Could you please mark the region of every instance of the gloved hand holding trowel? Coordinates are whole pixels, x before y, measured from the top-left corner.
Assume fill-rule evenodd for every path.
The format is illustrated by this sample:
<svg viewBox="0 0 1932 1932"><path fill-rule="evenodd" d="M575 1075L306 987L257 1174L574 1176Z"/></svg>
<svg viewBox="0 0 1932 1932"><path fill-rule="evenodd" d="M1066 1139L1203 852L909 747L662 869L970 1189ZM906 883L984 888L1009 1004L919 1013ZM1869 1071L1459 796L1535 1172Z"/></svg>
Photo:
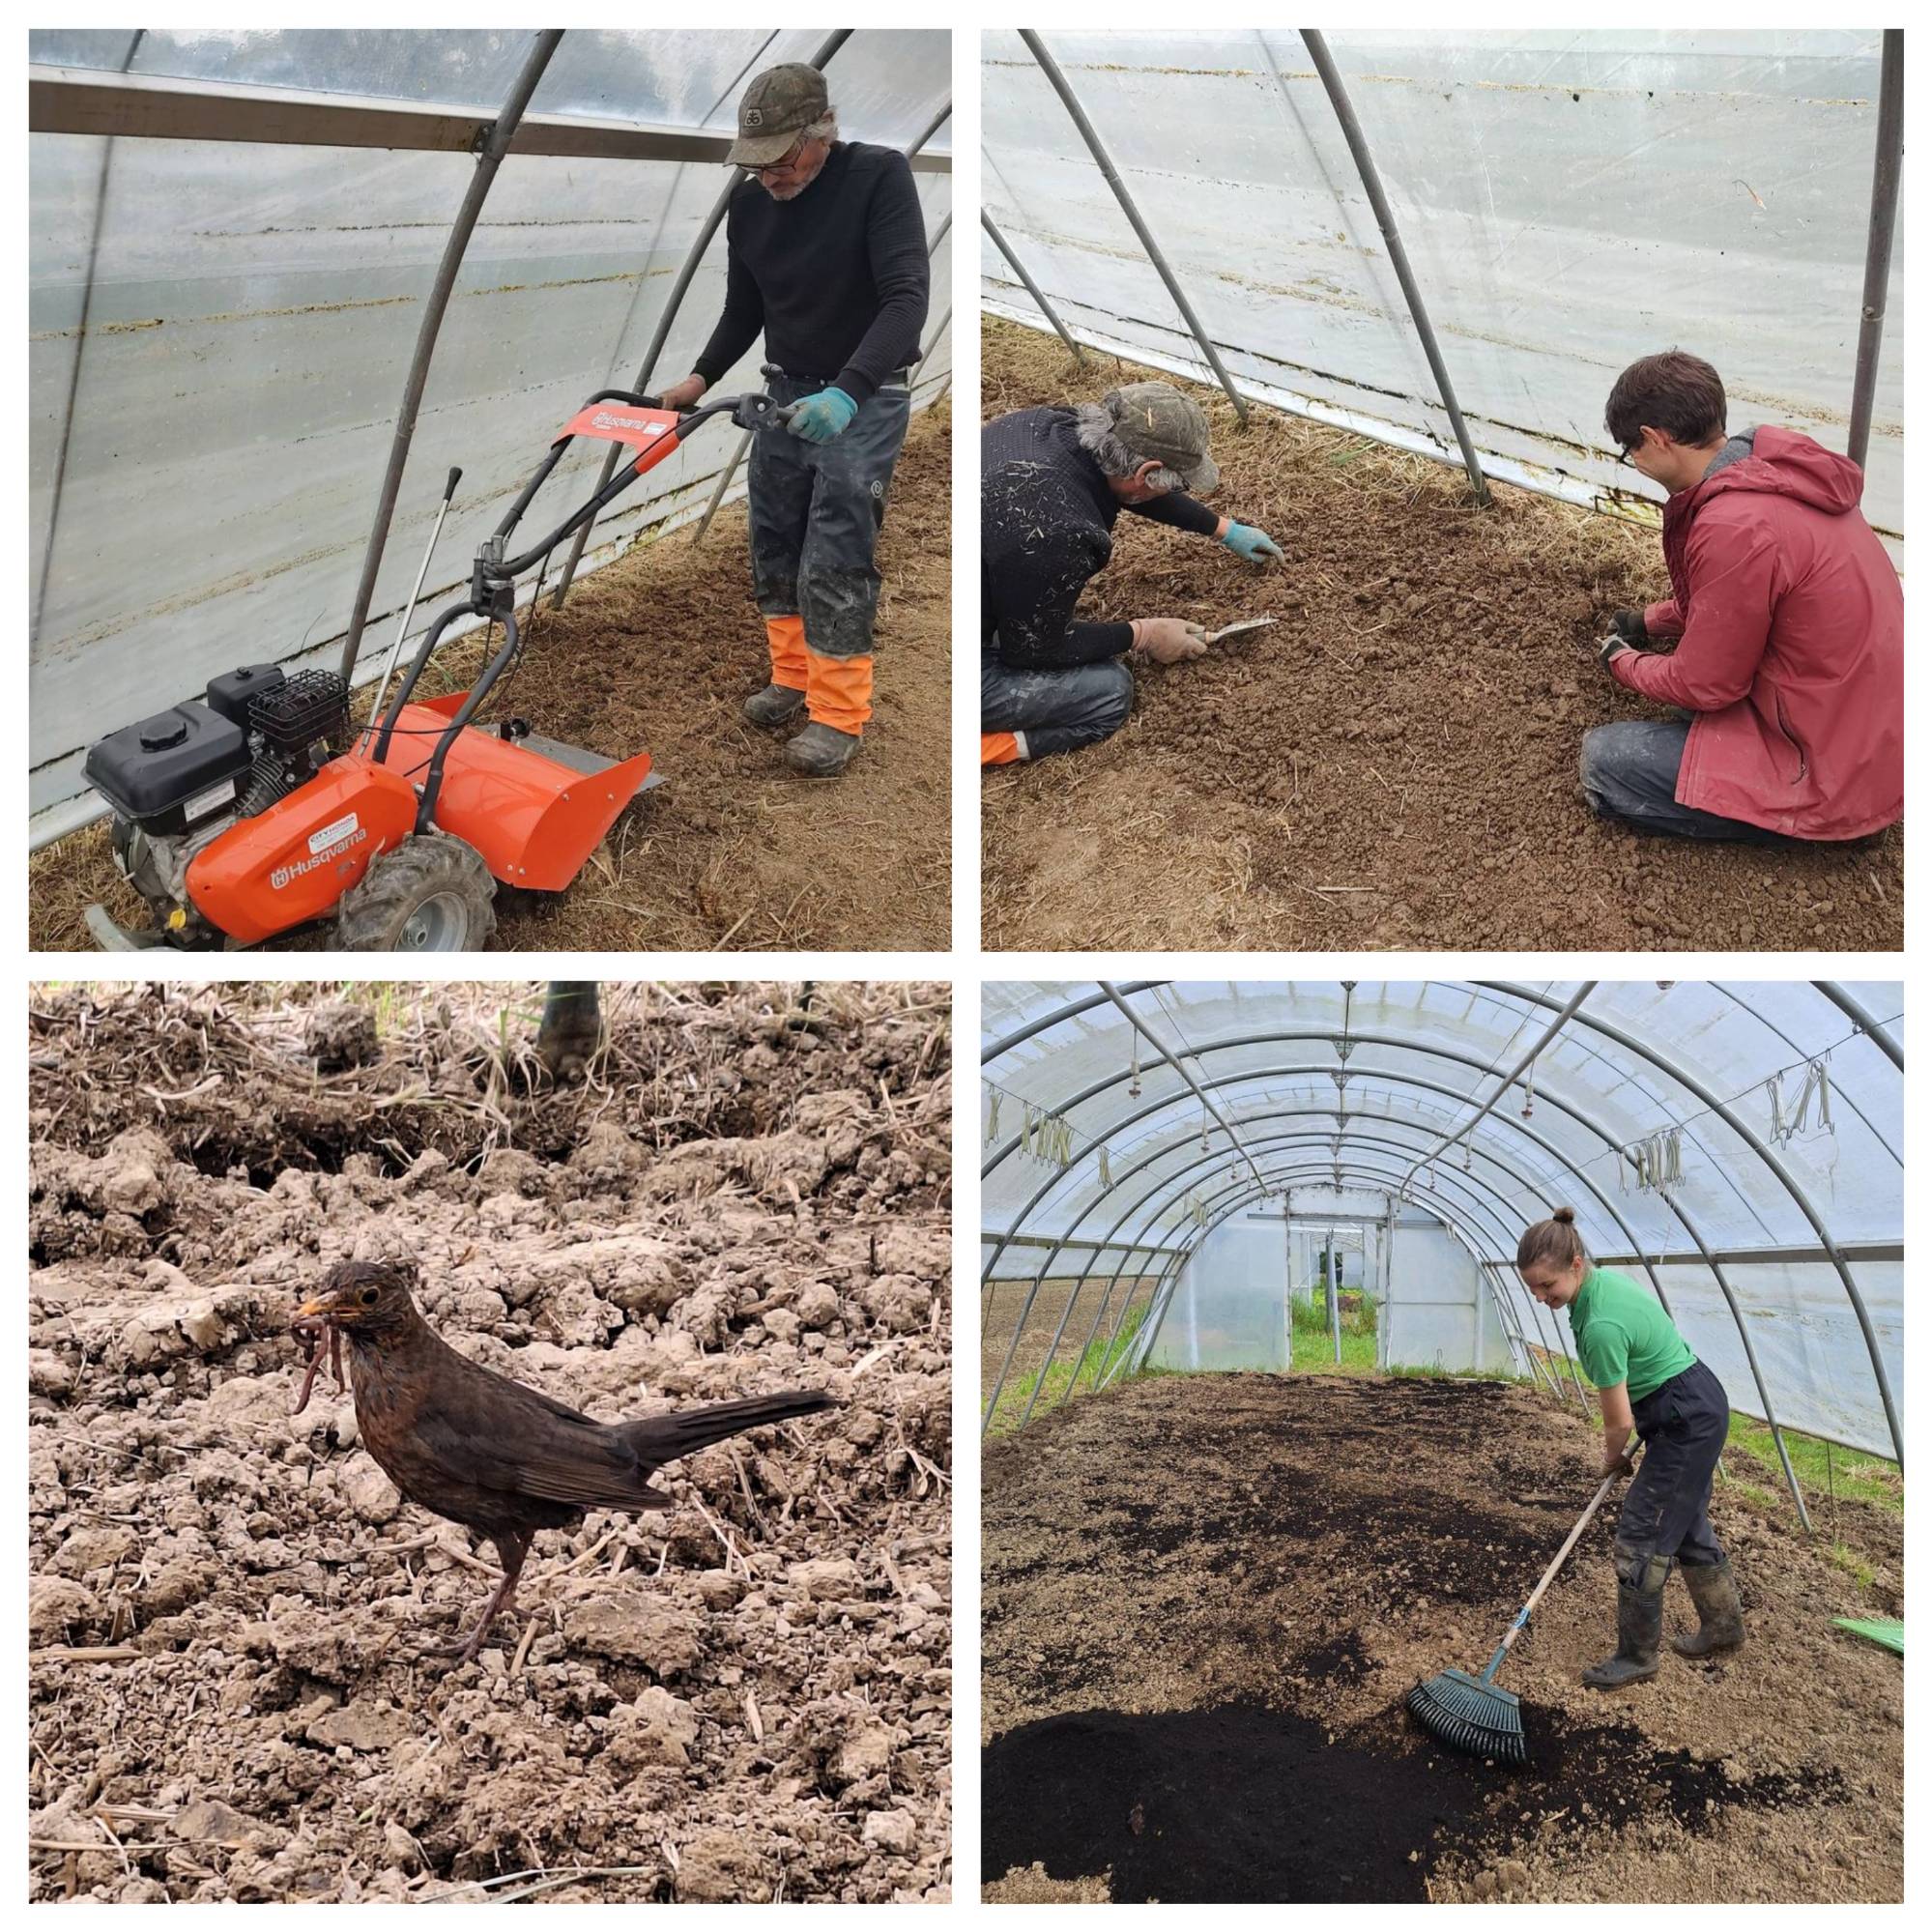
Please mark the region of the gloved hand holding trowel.
<svg viewBox="0 0 1932 1932"><path fill-rule="evenodd" d="M1211 632L1198 623L1175 619L1146 619L1133 620L1134 641L1130 652L1136 660L1168 665L1200 656L1212 644L1275 625L1279 620L1271 616L1235 621Z"/></svg>
<svg viewBox="0 0 1932 1932"><path fill-rule="evenodd" d="M1221 476L1208 451L1208 417L1197 401L1165 381L1129 382L1073 409L1025 409L993 419L982 430L982 764L1028 761L1096 743L1120 728L1131 714L1137 666L1181 664L1200 657L1217 638L1271 620L1249 620L1211 634L1204 624L1178 618L1144 618L1129 622L1083 620L1076 608L1082 589L1114 555L1114 524L1122 511L1215 541L1256 568L1282 561L1283 551L1263 530L1218 513L1199 499L1218 487Z"/></svg>

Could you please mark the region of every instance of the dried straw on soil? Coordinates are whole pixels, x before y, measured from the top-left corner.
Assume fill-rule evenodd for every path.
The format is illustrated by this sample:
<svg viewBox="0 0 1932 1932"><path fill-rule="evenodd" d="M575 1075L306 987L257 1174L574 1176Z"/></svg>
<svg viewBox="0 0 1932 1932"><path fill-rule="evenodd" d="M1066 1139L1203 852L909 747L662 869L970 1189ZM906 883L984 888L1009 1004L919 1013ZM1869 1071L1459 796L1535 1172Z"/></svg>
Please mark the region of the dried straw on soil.
<svg viewBox="0 0 1932 1932"><path fill-rule="evenodd" d="M1875 1507L1842 1505L1835 1534L1873 1576L1863 1585L1779 1503L1735 1481L1719 1485L1713 1516L1737 1567L1750 1629L1745 1651L1699 1666L1667 1654L1658 1679L1610 1697L1584 1690L1576 1674L1611 1647L1610 1522L1595 1523L1513 1653L1505 1681L1525 1702L1533 1765L1518 1774L1446 1753L1414 1728L1401 1704L1412 1685L1447 1665L1479 1670L1592 1489L1599 1435L1574 1409L1505 1384L1249 1374L1162 1376L1077 1401L987 1447L983 1468L984 1881L995 1898L1868 1900L1902 1896L1902 1673L1897 1658L1831 1628L1831 1617L1902 1612L1902 1520ZM1671 1583L1666 1629L1691 1622L1687 1598Z"/></svg>
<svg viewBox="0 0 1932 1932"><path fill-rule="evenodd" d="M554 1092L528 1053L536 988L41 988L30 1000L30 1870L35 1899L883 1899L944 1895L949 1844L949 1013L938 986L637 988L608 993L609 1047L585 1088ZM461 1351L605 1419L798 1385L831 1389L840 1411L714 1447L665 1473L676 1507L642 1518L606 1512L538 1541L518 1600L526 1627L457 1673L424 1654L476 1613L492 1572L460 1529L402 1501L358 1443L352 1404L325 1377L300 1420L288 1311L329 1261L350 1255L414 1259L430 1321ZM338 1074L317 1070L318 1006L337 1046L355 1033L335 1000L375 1014L378 1054Z"/></svg>
<svg viewBox="0 0 1932 1932"><path fill-rule="evenodd" d="M743 505L721 511L703 546L694 547L689 527L645 544L575 585L561 614L544 598L520 670L485 709L483 721L522 714L542 734L614 757L649 750L665 781L627 814L563 895L501 894L496 947L529 950L943 950L950 937L949 707L951 500L949 398L915 416L896 476L881 545L875 714L861 758L836 782L800 781L782 767L782 739L745 724L737 707L767 673L763 621L751 599ZM51 846L32 860L31 943L39 950L91 949L83 911L96 899L130 924L147 924L145 910L115 874L103 823ZM484 659L480 633L445 652L423 693L466 686Z"/></svg>
<svg viewBox="0 0 1932 1932"><path fill-rule="evenodd" d="M1283 620L1189 665L1137 672L1137 713L1111 741L1070 757L983 775L985 942L1011 949L1241 948L1895 949L1902 943L1903 833L1896 827L1869 846L1785 851L1646 838L1602 824L1585 806L1575 777L1580 734L1595 723L1658 712L1604 678L1586 649L1614 609L1657 596L1664 577L1654 533L1502 485L1489 511L1475 509L1460 472L1294 418L1254 411L1244 433L1219 391L1192 389L1212 417L1223 510L1268 529L1287 562L1256 572L1211 544L1122 515L1113 561L1084 600L1089 616L1175 616L1215 626L1264 614ZM989 320L983 333L983 413L1075 400L1148 371L1100 356L1079 369L1053 336Z"/></svg>

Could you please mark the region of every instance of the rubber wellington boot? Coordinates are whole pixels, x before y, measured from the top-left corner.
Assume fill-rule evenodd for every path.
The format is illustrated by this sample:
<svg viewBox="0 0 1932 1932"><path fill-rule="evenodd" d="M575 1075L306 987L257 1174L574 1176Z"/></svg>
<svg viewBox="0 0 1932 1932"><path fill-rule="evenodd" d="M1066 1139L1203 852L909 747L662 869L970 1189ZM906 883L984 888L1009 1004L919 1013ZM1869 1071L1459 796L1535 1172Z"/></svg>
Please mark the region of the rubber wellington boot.
<svg viewBox="0 0 1932 1932"><path fill-rule="evenodd" d="M1707 1566L1681 1565L1681 1572L1701 1619L1698 1630L1672 1638L1672 1648L1682 1656L1694 1658L1742 1647L1745 1639L1740 1599L1727 1558Z"/></svg>
<svg viewBox="0 0 1932 1932"><path fill-rule="evenodd" d="M790 724L806 705L806 691L771 683L743 701L742 713L749 722L762 728L774 729Z"/></svg>
<svg viewBox="0 0 1932 1932"><path fill-rule="evenodd" d="M786 764L795 772L813 778L831 778L840 774L858 753L863 739L859 735L844 733L828 725L814 720L788 741L785 754Z"/></svg>
<svg viewBox="0 0 1932 1932"><path fill-rule="evenodd" d="M1614 1688L1647 1680L1657 1674L1662 1620L1662 1586L1649 1592L1620 1580L1618 1590L1618 1649L1612 1657L1584 1670L1581 1681L1592 1688Z"/></svg>

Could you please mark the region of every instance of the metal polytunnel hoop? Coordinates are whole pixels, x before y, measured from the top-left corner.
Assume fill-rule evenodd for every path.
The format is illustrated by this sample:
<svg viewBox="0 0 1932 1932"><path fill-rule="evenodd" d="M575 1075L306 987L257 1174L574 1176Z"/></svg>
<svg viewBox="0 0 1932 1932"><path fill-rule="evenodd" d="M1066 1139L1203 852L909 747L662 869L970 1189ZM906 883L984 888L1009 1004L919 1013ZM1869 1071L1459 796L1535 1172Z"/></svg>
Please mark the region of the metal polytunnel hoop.
<svg viewBox="0 0 1932 1932"><path fill-rule="evenodd" d="M1016 1239L1044 1250L1016 1324L982 1422L990 1427L1036 1298L1063 1256L1071 1287L1021 1419L1030 1416L1090 1283L1110 1268L1075 1364L1086 1360L1132 1263L1133 1285L1113 1315L1106 1380L1125 1372L1129 1359L1110 1353L1132 1306L1144 1300L1148 1317L1133 1352L1144 1361L1182 1273L1209 1231L1160 1226L1183 1198L1193 1197L1196 1220L1221 1201L1251 1202L1282 1188L1273 1157L1326 1147L1329 1160L1296 1171L1303 1178L1359 1173L1367 1190L1421 1200L1415 1177L1432 1163L1441 1181L1427 1211L1471 1254L1510 1348L1541 1373L1560 1353L1581 1392L1575 1364L1555 1322L1557 1346L1526 1338L1539 1311L1511 1291L1516 1202L1552 1199L1556 1190L1584 1199L1629 1252L1610 1258L1639 1267L1667 1310L1662 1267L1698 1266L1716 1290L1698 1319L1717 1308L1770 1430L1797 1511L1809 1521L1755 1326L1766 1317L1730 1271L1789 1264L1798 1282L1834 1279L1857 1324L1885 1431L1902 1465L1904 1445L1890 1377L1856 1266L1900 1259L1902 1249L1882 1237L1884 1214L1841 1239L1789 1155L1788 1127L1774 1146L1739 1108L1753 1086L1724 1062L1725 1089L1716 1086L1710 1057L1694 1063L1668 1037L1632 1030L1618 1015L1654 1012L1657 995L1590 1008L1593 986L1549 992L1509 981L1430 982L1415 989L1415 1027L1386 1010L1395 989L1384 989L1380 1024L1350 1024L1355 982L1344 982L1342 1022L1241 1025L1259 988L1230 984L1219 995L1237 1016L1234 1032L1190 1040L1175 1010L1142 1014L1132 1002L1171 983L1140 980L1070 995L985 1043L981 1066L997 1087L996 1063L1025 1047L1026 1102L1058 1121L1057 1168L988 1223L982 1279L990 1297L1003 1257ZM1607 1188L1578 1165L1609 1157L1625 1188L1639 1143L1611 1132L1589 1107L1599 1089L1620 1092L1623 1119L1664 1116L1700 1158L1696 1189L1686 1188L1670 1169L1661 1187L1639 1181L1643 1236ZM1845 1048L1844 1032L1807 1050L1819 1027L1787 1000L1773 1013L1737 989L1721 987L1729 1060L1750 1060L1748 1018L1794 1061ZM1893 1070L1903 1071L1902 1038L1860 997L1832 983L1809 983L1809 991L1851 1022L1850 1038L1868 1040ZM1038 1075L1054 1053L1053 1028L1110 1007L1127 1023L1115 1031L1090 1021L1064 1043L1081 1054L1081 1079L1065 1093L1043 1092ZM1860 1095L1841 1110L1897 1163L1889 1103L1871 1087L1873 1060L1860 1059ZM1501 1051L1467 1052L1439 1036L1458 1024L1440 993L1494 1003L1480 1029L1496 1037L1515 1029ZM1397 1066L1347 1066L1358 1047L1467 1072L1467 1084ZM1131 1066L1084 1078L1115 1032L1139 1048ZM981 1169L993 1188L1022 1142L995 1131ZM1158 1074L1162 1091L1124 1109L1105 1097ZM1338 1097L1265 1089L1325 1075L1338 1080ZM1293 1042L1335 1049L1340 1064L1272 1053ZM1564 1123L1560 1141L1530 1125L1532 1110L1546 1107ZM1228 1055L1259 1053L1263 1061L1216 1074ZM1802 1219L1817 1246L1776 1238ZM1498 1103L1518 1087L1526 1098L1521 1119ZM1656 1239L1659 1215L1683 1229L1677 1242ZM1528 1020L1541 1012L1548 1022L1525 1053ZM1243 1176L1215 1191L1214 1173L1230 1168ZM1316 1120L1334 1125L1270 1134L1268 1129ZM1704 1224L1701 1203L1717 1207L1718 1230ZM1459 1147L1467 1174L1442 1161ZM1357 1106L1346 1104L1351 1080L1363 1081ZM1895 1288L1888 1288L1888 1319L1896 1322ZM1599 1152L1578 1155L1577 1130ZM1175 1163L1197 1137L1203 1152ZM1753 1168L1770 1185L1745 1184ZM1778 1370L1789 1390L1790 1357ZM1400 1164L1385 1173L1380 1155Z"/></svg>

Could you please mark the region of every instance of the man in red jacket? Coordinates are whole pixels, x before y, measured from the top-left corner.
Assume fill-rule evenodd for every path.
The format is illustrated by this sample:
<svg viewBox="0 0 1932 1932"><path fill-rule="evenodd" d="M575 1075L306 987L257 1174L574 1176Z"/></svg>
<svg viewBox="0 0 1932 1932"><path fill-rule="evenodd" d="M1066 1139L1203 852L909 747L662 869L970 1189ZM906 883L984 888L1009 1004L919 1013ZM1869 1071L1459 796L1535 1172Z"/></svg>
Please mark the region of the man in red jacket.
<svg viewBox="0 0 1932 1932"><path fill-rule="evenodd" d="M1636 361L1619 377L1606 405L1606 425L1629 463L1669 491L1661 535L1672 596L1640 612L1619 611L1599 656L1615 680L1689 717L1610 723L1585 734L1580 760L1582 787L1594 810L1645 829L1693 837L1769 842L1852 840L1892 824L1903 813L1903 615L1900 580L1858 507L1864 479L1859 467L1797 431L1763 426L1726 438L1724 388L1715 367L1674 350Z"/></svg>

